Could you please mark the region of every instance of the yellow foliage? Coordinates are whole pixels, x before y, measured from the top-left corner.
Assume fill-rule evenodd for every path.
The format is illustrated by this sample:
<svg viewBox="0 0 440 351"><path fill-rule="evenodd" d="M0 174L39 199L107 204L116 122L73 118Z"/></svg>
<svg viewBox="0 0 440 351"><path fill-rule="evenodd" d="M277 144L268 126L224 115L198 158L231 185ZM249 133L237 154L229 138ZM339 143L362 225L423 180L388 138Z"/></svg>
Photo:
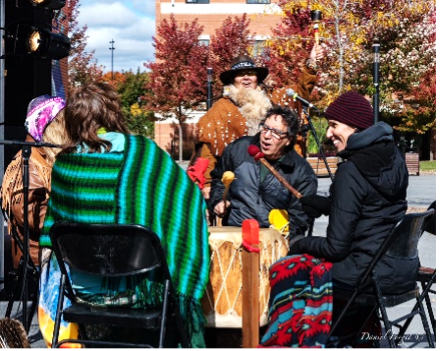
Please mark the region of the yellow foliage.
<svg viewBox="0 0 440 351"><path fill-rule="evenodd" d="M130 110L131 114L135 117L137 117L142 114L142 110L138 103L133 103L135 104L131 105Z"/></svg>

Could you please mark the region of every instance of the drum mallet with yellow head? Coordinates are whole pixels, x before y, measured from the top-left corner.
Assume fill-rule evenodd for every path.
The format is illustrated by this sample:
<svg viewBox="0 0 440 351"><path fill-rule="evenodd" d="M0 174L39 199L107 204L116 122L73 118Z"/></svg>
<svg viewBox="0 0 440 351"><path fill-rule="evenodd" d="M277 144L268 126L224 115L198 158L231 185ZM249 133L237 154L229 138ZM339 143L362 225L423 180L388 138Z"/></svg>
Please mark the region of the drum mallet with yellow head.
<svg viewBox="0 0 440 351"><path fill-rule="evenodd" d="M221 180L223 184L225 187L225 189L222 196L222 199L225 203L226 206L226 201L227 195L229 188L230 184L232 183L235 178L235 174L234 173L230 171L225 171L227 172L224 172Z"/></svg>

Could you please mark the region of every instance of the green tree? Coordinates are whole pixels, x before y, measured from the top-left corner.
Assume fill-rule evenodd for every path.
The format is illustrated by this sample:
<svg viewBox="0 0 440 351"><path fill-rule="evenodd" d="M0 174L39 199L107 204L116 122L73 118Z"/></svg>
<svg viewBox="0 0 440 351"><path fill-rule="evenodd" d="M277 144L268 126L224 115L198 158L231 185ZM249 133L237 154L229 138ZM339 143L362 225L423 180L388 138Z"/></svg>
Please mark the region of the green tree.
<svg viewBox="0 0 440 351"><path fill-rule="evenodd" d="M149 111L145 108L145 104L143 97L146 93L145 86L149 80L149 73L145 72L141 73L139 67L135 74L132 70L125 72L119 72L107 73L103 75L102 80L114 86L120 96L122 108L122 111L126 120L127 126L130 131L135 134L143 135L150 138L154 137L154 116L153 112Z"/></svg>

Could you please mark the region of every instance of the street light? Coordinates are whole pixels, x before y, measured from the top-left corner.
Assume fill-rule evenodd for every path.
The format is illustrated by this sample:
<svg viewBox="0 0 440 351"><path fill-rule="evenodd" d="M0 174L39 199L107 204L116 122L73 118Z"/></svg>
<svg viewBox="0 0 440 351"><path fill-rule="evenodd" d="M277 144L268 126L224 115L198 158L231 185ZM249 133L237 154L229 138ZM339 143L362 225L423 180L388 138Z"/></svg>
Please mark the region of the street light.
<svg viewBox="0 0 440 351"><path fill-rule="evenodd" d="M114 79L113 62L113 54L115 49L113 43L114 45L114 41L113 39L109 42L112 46L109 48L111 51L111 66L112 82Z"/></svg>
<svg viewBox="0 0 440 351"><path fill-rule="evenodd" d="M27 39L25 42L27 50L30 55L45 59L50 59L59 60L67 56L68 56L70 48L70 39L62 33L53 33L45 29L33 28L27 33Z"/></svg>
<svg viewBox="0 0 440 351"><path fill-rule="evenodd" d="M66 3L66 0L17 0L16 4L18 8L19 7L23 7L28 3L33 6L50 9L51 10L58 10L64 7Z"/></svg>
<svg viewBox="0 0 440 351"><path fill-rule="evenodd" d="M5 55L13 55L25 58L59 60L69 55L70 47L70 40L65 34L52 32L52 21L55 10L59 10L65 6L67 0L15 0L15 6L11 3L8 10L12 20L5 24Z"/></svg>

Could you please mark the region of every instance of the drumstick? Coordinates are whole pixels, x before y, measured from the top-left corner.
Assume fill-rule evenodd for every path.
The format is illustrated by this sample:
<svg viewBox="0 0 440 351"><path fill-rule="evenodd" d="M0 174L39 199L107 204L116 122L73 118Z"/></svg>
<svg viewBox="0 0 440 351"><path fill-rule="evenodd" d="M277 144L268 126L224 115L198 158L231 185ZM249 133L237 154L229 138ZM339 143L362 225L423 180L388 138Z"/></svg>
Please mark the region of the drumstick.
<svg viewBox="0 0 440 351"><path fill-rule="evenodd" d="M229 188L230 185L235 178L235 174L234 173L230 171L226 171L223 175L221 180L225 187L225 189L223 193L222 199L224 202L226 208L226 199Z"/></svg>
<svg viewBox="0 0 440 351"><path fill-rule="evenodd" d="M254 157L255 161L259 161L265 165L269 170L293 195L299 199L303 196L300 192L291 186L281 175L264 157L264 153L260 151L260 149L255 145L250 145L248 148L248 153L252 156Z"/></svg>

